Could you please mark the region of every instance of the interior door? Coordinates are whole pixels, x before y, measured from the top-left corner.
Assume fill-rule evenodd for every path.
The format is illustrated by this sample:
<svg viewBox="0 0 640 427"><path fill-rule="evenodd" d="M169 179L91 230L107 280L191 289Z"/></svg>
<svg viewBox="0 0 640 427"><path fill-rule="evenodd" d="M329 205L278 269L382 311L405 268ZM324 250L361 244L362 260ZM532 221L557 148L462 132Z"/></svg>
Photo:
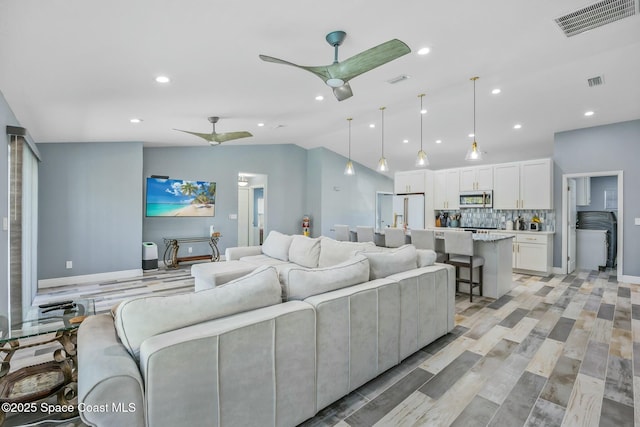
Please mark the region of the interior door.
<svg viewBox="0 0 640 427"><path fill-rule="evenodd" d="M250 195L249 188L243 187L238 187L238 242L237 246L249 246L249 232L250 228L249 213L249 197Z"/></svg>
<svg viewBox="0 0 640 427"><path fill-rule="evenodd" d="M572 178L568 179L568 191L567 204L568 222L567 227L568 231L567 240L567 252L568 256L567 269L567 274L572 273L576 268L577 257L576 242L576 225L577 219L576 196L576 180Z"/></svg>

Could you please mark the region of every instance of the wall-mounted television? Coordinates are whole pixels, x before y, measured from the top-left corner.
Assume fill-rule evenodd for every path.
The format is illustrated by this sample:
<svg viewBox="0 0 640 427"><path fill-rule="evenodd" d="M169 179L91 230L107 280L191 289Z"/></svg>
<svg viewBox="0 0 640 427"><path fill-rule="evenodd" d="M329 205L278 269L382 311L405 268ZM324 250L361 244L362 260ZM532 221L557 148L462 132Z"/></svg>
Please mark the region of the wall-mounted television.
<svg viewBox="0 0 640 427"><path fill-rule="evenodd" d="M215 213L216 182L193 181L152 177L146 178L146 217L213 217Z"/></svg>

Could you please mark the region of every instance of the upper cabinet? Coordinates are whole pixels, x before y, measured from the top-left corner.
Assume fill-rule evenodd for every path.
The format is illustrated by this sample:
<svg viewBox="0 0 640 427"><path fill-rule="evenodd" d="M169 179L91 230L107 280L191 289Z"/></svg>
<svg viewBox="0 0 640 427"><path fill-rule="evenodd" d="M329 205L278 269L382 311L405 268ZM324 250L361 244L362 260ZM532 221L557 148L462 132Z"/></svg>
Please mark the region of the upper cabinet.
<svg viewBox="0 0 640 427"><path fill-rule="evenodd" d="M435 171L434 175L434 209L443 210L459 208L459 195L460 173L460 169L452 169L448 170Z"/></svg>
<svg viewBox="0 0 640 427"><path fill-rule="evenodd" d="M459 190L462 192L466 191L485 190L493 190L493 166L489 165L487 166L483 166L464 168L459 170L460 175L459 186Z"/></svg>
<svg viewBox="0 0 640 427"><path fill-rule="evenodd" d="M413 171L408 171L396 172L394 178L394 194L426 193L426 170L415 170Z"/></svg>
<svg viewBox="0 0 640 427"><path fill-rule="evenodd" d="M590 177L580 177L575 179L576 183L576 206L588 206L591 204L591 200Z"/></svg>
<svg viewBox="0 0 640 427"><path fill-rule="evenodd" d="M494 209L552 209L553 204L552 189L552 164L551 159L542 159L516 163L493 165L494 189Z"/></svg>

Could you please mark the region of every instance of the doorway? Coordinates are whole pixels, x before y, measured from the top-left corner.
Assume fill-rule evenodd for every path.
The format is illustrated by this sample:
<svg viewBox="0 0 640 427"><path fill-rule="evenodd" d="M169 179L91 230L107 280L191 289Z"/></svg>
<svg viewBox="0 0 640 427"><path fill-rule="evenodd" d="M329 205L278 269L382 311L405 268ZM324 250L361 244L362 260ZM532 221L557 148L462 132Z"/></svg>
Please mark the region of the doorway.
<svg viewBox="0 0 640 427"><path fill-rule="evenodd" d="M393 223L393 193L377 191L376 194L376 229L381 230L388 227L391 227Z"/></svg>
<svg viewBox="0 0 640 427"><path fill-rule="evenodd" d="M616 245L617 275L619 280L623 280L623 194L623 171L612 171L608 172L579 173L571 174L564 174L562 184L562 260L561 271L565 274L569 274L573 272L577 266L576 241L576 227L575 227L577 211L576 200L576 182L585 178L608 177L613 177L617 178L617 187L613 191L609 189L609 195L604 193L602 206L597 210L616 210L617 222ZM616 200L611 197L611 193L615 193Z"/></svg>
<svg viewBox="0 0 640 427"><path fill-rule="evenodd" d="M264 239L266 226L266 219L267 175L254 173L240 172L238 175L238 246L256 246L261 245Z"/></svg>

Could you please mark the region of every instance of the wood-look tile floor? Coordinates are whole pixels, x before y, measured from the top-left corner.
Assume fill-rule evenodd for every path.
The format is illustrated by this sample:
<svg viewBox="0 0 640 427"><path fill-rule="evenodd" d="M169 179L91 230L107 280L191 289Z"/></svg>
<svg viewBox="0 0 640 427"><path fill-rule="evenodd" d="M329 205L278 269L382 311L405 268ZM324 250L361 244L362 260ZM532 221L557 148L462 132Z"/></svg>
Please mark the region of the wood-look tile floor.
<svg viewBox="0 0 640 427"><path fill-rule="evenodd" d="M303 427L320 426L354 427L367 426L450 426L471 427L490 426L503 427L534 426L627 426L640 425L640 405L634 405L640 394L640 285L620 284L613 272L583 271L575 274L540 277L514 274L514 288L499 300L476 297L471 304L465 294L456 298L456 327L452 332L414 354L397 366L323 410L315 417L303 423Z"/></svg>
<svg viewBox="0 0 640 427"><path fill-rule="evenodd" d="M456 327L452 332L419 351L385 373L326 408L301 426L459 426L464 427L487 426L508 427L533 426L627 426L640 425L640 402L635 406L636 396L640 396L640 285L619 283L613 272L583 271L575 274L542 277L513 274L513 290L498 300L476 297L472 304L464 294L456 298ZM132 280L59 289L37 297L40 303L51 300L87 297L96 298L96 312L104 311L121 299L145 293L168 294L193 291L193 282L187 266L177 270L161 270Z"/></svg>

